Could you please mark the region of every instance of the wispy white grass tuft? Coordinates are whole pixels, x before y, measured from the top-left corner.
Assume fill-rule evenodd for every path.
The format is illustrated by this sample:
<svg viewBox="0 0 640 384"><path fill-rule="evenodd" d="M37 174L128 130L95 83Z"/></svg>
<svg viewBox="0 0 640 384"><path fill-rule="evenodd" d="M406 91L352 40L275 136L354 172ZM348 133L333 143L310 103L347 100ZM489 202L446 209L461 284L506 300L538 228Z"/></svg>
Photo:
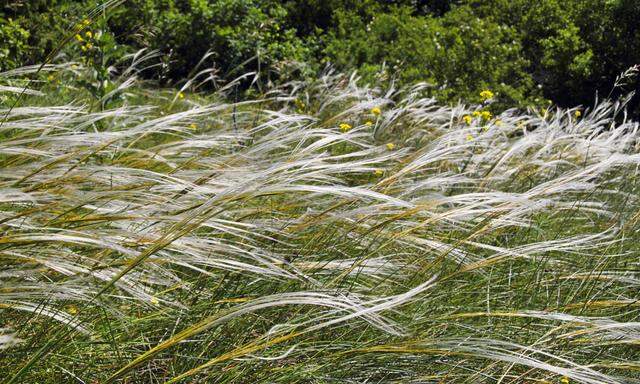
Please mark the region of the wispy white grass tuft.
<svg viewBox="0 0 640 384"><path fill-rule="evenodd" d="M102 381L195 379L221 383L243 375L251 382L295 382L321 376L325 381L386 382L557 382L563 376L580 383L637 383L638 306L637 229L638 124L623 118L623 105L604 101L577 118L572 110L507 111L489 120L477 118L469 125L461 118L477 109L473 106L442 106L422 95L425 86L387 91L359 86L356 78L329 73L314 83L291 83L253 101L226 103L227 86L208 98L191 94L183 101L168 90L137 97L136 66L154 56L155 52L136 54L117 91L132 94L122 105L94 112L78 98L68 104L42 103L51 90L32 91L17 107L1 106L0 148L0 329L0 348L12 351L0 371L13 379ZM7 85L36 71L27 68L0 75ZM180 91L185 92L214 74L204 71ZM46 66L45 70L73 72L69 66ZM17 93L18 85L1 86L0 92ZM42 379L46 369L53 369L57 376Z"/></svg>

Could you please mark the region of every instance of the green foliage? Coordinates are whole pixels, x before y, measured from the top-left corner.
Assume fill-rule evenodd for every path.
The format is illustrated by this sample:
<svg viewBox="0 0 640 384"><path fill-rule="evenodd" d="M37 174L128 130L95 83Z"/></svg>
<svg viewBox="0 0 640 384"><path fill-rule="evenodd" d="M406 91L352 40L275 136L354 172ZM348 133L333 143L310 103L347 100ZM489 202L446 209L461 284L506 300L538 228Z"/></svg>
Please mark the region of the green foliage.
<svg viewBox="0 0 640 384"><path fill-rule="evenodd" d="M119 59L123 57L126 50L125 47L118 45L112 35L104 30L104 20L98 20L98 22L86 27L81 33L74 36L76 44L77 54L88 71L88 76L81 78L79 84L85 88L99 103L102 109L115 98L119 97L119 93L116 90L116 85L112 80L113 64L117 63Z"/></svg>
<svg viewBox="0 0 640 384"><path fill-rule="evenodd" d="M50 53L55 51L64 39L71 31L74 25L88 13L92 6L96 5L95 1L42 0L11 0L0 7L0 16L4 14L6 18L11 18L23 29L28 32L28 39L17 50L17 56L21 59L15 63L14 67L26 64L42 63Z"/></svg>
<svg viewBox="0 0 640 384"><path fill-rule="evenodd" d="M492 19L501 24L508 24L514 27L522 43L522 56L529 60L530 65L526 70L542 85L545 96L562 105L592 104L595 91L605 95L609 94L617 76L628 68L640 62L640 31L637 27L637 20L640 20L640 3L634 0L544 0L533 2L525 0L468 0L479 17ZM633 90L632 86L616 92L627 92ZM640 82L636 82L634 86L640 90Z"/></svg>
<svg viewBox="0 0 640 384"><path fill-rule="evenodd" d="M157 49L165 55L165 61L169 63L166 76L175 80L187 76L200 61L207 52L212 52L211 58L224 75L237 68L237 75L251 70L260 71L266 70L268 76L273 66L285 60L304 61L306 50L301 41L295 35L295 31L284 24L286 10L278 2L267 0L224 0L216 1L194 0L185 1L175 0L158 1L141 0L132 2L128 15L137 17L120 17L111 19L117 29L123 31L137 31L136 41L128 37L120 36L123 41L138 47L149 47Z"/></svg>
<svg viewBox="0 0 640 384"><path fill-rule="evenodd" d="M611 91L617 75L640 62L640 2L633 0L464 0L285 0L131 0L106 14L103 32L115 45L129 47L115 52L125 52L147 47L161 52L163 65L145 72L146 76L169 84L189 77L205 55L209 54L203 65L216 68L218 76L229 79L253 70L261 74L259 85L271 82L285 81L294 77L314 75L328 62L347 72L357 69L367 82L386 78L404 84L422 81L434 85L428 92L443 101L479 102L479 90L491 89L497 96L495 107L540 105L549 99L562 106L591 105L596 94L616 96L634 90L640 91L640 80ZM12 0L0 7L1 66L5 68L41 62L53 51L79 20L99 3L94 0ZM73 56L82 53L72 46L63 52ZM637 112L640 97L630 104Z"/></svg>
<svg viewBox="0 0 640 384"><path fill-rule="evenodd" d="M432 94L445 101L455 101L460 98L473 102L480 102L479 92L490 87L505 105L530 104L538 97L532 78L525 70L528 63L520 54L521 48L514 30L486 19L476 18L469 7L459 7L440 18L412 16L410 8L397 8L393 13L382 14L365 21L352 12L339 12L336 16L336 26L325 51L328 58L342 68L361 68L363 76L368 80L395 76L402 84L425 81L433 85Z"/></svg>
<svg viewBox="0 0 640 384"><path fill-rule="evenodd" d="M23 59L25 52L27 40L30 34L11 18L7 19L0 17L0 71L13 68L20 65Z"/></svg>

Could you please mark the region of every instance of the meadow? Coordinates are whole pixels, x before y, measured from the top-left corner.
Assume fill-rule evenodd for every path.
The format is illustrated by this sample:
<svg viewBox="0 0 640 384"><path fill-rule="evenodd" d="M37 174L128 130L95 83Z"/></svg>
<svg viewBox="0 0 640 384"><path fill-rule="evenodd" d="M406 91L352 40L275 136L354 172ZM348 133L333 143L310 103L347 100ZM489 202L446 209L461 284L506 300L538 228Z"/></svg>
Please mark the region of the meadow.
<svg viewBox="0 0 640 384"><path fill-rule="evenodd" d="M198 93L199 76L178 89L150 87L135 75L143 54L131 57L131 65L118 75L109 91L95 97L79 84L90 70L78 62L21 68L0 73L0 376L5 383L393 383L640 383L639 168L639 124L626 118L625 99L600 101L580 108L509 109L495 116L490 112L491 92L483 94L484 104L444 106L423 94L427 85L373 87L328 69L314 81L294 81L262 90L249 100L233 97L237 86L251 81L251 74L218 86L216 92Z"/></svg>

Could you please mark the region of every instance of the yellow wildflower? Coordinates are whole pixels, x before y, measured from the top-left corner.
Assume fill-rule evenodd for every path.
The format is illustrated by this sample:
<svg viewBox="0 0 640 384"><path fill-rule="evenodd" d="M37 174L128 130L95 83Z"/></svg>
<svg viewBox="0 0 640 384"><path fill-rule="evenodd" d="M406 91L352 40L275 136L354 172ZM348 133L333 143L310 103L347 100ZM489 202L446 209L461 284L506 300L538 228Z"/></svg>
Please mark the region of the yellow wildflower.
<svg viewBox="0 0 640 384"><path fill-rule="evenodd" d="M150 300L150 303L157 306L158 304L159 306L159 299L154 296L152 296Z"/></svg>
<svg viewBox="0 0 640 384"><path fill-rule="evenodd" d="M48 75L47 80L50 82L54 80L54 76L52 75Z"/></svg>
<svg viewBox="0 0 640 384"><path fill-rule="evenodd" d="M195 130L197 129L197 125L195 123L191 123L189 126L189 127L191 130Z"/></svg>
<svg viewBox="0 0 640 384"><path fill-rule="evenodd" d="M369 127L373 126L373 122L371 121L366 121L365 124L368 128Z"/></svg>
<svg viewBox="0 0 640 384"><path fill-rule="evenodd" d="M582 114L580 110L577 110L574 112L574 116L577 118L581 117Z"/></svg>
<svg viewBox="0 0 640 384"><path fill-rule="evenodd" d="M82 47L81 45L81 49L84 53L84 51L87 51L87 47L83 45Z"/></svg>
<svg viewBox="0 0 640 384"><path fill-rule="evenodd" d="M379 107L375 107L371 109L371 113L374 115L379 116L381 113L381 109Z"/></svg>
<svg viewBox="0 0 640 384"><path fill-rule="evenodd" d="M479 111L474 111L472 114L473 117L479 117L481 116L481 112Z"/></svg>
<svg viewBox="0 0 640 384"><path fill-rule="evenodd" d="M567 377L562 377L560 381L563 384L569 384L570 382L569 378Z"/></svg>
<svg viewBox="0 0 640 384"><path fill-rule="evenodd" d="M384 174L383 170L379 169L377 169L374 171L374 175L377 176L382 176Z"/></svg>
<svg viewBox="0 0 640 384"><path fill-rule="evenodd" d="M386 144L386 148L389 150L392 150L397 146L393 143L391 142Z"/></svg>
<svg viewBox="0 0 640 384"><path fill-rule="evenodd" d="M87 49L92 49L93 47L94 46L90 43L87 43L86 46Z"/></svg>
<svg viewBox="0 0 640 384"><path fill-rule="evenodd" d="M488 90L483 90L485 91L480 92L480 97L485 101L493 98L494 97L494 93L492 91Z"/></svg>
<svg viewBox="0 0 640 384"><path fill-rule="evenodd" d="M472 141L473 140L473 136L471 134L467 134L466 136L466 140L468 141Z"/></svg>
<svg viewBox="0 0 640 384"><path fill-rule="evenodd" d="M502 120L500 119L496 119L494 122L495 125L499 127L500 126L502 125Z"/></svg>
<svg viewBox="0 0 640 384"><path fill-rule="evenodd" d="M66 311L71 315L76 315L78 312L78 308L74 305L71 304L71 305L66 306Z"/></svg>
<svg viewBox="0 0 640 384"><path fill-rule="evenodd" d="M76 34L75 37L75 39L79 42L83 42L84 40L80 34Z"/></svg>
<svg viewBox="0 0 640 384"><path fill-rule="evenodd" d="M85 34L86 37L91 38L93 37L93 35L91 31L86 31Z"/></svg>
<svg viewBox="0 0 640 384"><path fill-rule="evenodd" d="M472 117L469 115L465 115L464 117L463 115L463 120L467 125L471 125L472 121Z"/></svg>
<svg viewBox="0 0 640 384"><path fill-rule="evenodd" d="M342 130L340 131L346 132L348 131L353 127L349 124L345 123L341 123L339 126L339 128Z"/></svg>
<svg viewBox="0 0 640 384"><path fill-rule="evenodd" d="M184 99L185 96L183 92L178 92L178 98L180 99Z"/></svg>
<svg viewBox="0 0 640 384"><path fill-rule="evenodd" d="M89 23L91 23L89 19L84 19L83 21L83 25L87 26L91 24Z"/></svg>
<svg viewBox="0 0 640 384"><path fill-rule="evenodd" d="M481 113L481 117L485 120L487 121L491 119L492 117L492 116L491 112L487 111L482 111Z"/></svg>

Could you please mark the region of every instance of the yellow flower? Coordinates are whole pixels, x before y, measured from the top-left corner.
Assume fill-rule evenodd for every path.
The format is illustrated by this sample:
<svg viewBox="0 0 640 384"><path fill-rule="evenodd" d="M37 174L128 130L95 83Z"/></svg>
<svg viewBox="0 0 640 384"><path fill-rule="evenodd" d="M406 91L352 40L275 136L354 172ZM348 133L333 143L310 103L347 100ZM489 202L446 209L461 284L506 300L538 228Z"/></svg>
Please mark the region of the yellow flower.
<svg viewBox="0 0 640 384"><path fill-rule="evenodd" d="M374 115L379 116L381 113L381 109L379 107L375 107L371 109L371 113Z"/></svg>
<svg viewBox="0 0 640 384"><path fill-rule="evenodd" d="M467 125L471 125L472 121L472 117L469 115L465 115L464 117L463 115L463 120Z"/></svg>
<svg viewBox="0 0 640 384"><path fill-rule="evenodd" d="M383 170L379 169L377 169L374 171L374 175L377 176L382 176L384 174Z"/></svg>
<svg viewBox="0 0 640 384"><path fill-rule="evenodd" d="M159 306L159 300L154 296L152 296L150 300L150 303L157 306L158 304Z"/></svg>
<svg viewBox="0 0 640 384"><path fill-rule="evenodd" d="M54 76L52 75L48 75L47 80L50 82L54 80Z"/></svg>
<svg viewBox="0 0 640 384"><path fill-rule="evenodd" d="M87 26L91 24L89 23L91 23L89 19L84 19L83 21L83 25Z"/></svg>
<svg viewBox="0 0 640 384"><path fill-rule="evenodd" d="M485 101L493 98L494 97L494 93L489 90L485 90L481 92L480 93L480 97Z"/></svg>
<svg viewBox="0 0 640 384"><path fill-rule="evenodd" d="M574 116L577 118L581 117L582 114L580 110L577 110L574 112Z"/></svg>
<svg viewBox="0 0 640 384"><path fill-rule="evenodd" d="M85 34L86 37L91 38L93 37L92 32L90 31L86 31Z"/></svg>
<svg viewBox="0 0 640 384"><path fill-rule="evenodd" d="M373 122L371 121L366 121L365 124L368 128L369 127L373 126Z"/></svg>
<svg viewBox="0 0 640 384"><path fill-rule="evenodd" d="M569 378L567 377L562 377L560 381L563 384L569 384L570 382Z"/></svg>
<svg viewBox="0 0 640 384"><path fill-rule="evenodd" d="M497 126L501 126L502 124L502 120L500 119L496 119L494 122L495 125Z"/></svg>
<svg viewBox="0 0 640 384"><path fill-rule="evenodd" d="M467 134L466 136L466 140L468 141L472 141L473 140L473 136L471 134Z"/></svg>
<svg viewBox="0 0 640 384"><path fill-rule="evenodd" d="M184 99L185 96L183 92L178 92L178 95L177 95L179 99Z"/></svg>
<svg viewBox="0 0 640 384"><path fill-rule="evenodd" d="M87 50L87 47L83 45L82 47L81 45L81 49L83 52Z"/></svg>
<svg viewBox="0 0 640 384"><path fill-rule="evenodd" d="M492 116L491 112L487 111L482 111L481 113L481 117L485 120L487 121L491 119L492 117Z"/></svg>
<svg viewBox="0 0 640 384"><path fill-rule="evenodd" d="M386 144L386 148L389 150L392 150L397 146L393 143L391 142Z"/></svg>
<svg viewBox="0 0 640 384"><path fill-rule="evenodd" d="M189 126L189 127L191 130L195 130L197 129L197 125L195 123L191 123Z"/></svg>
<svg viewBox="0 0 640 384"><path fill-rule="evenodd" d="M66 307L66 311L71 315L76 315L78 312L78 308L74 305L71 304Z"/></svg>
<svg viewBox="0 0 640 384"><path fill-rule="evenodd" d="M481 112L479 111L474 111L472 114L473 117L479 117L481 116Z"/></svg>
<svg viewBox="0 0 640 384"><path fill-rule="evenodd" d="M80 42L84 41L84 40L81 35L77 34L76 33L75 38L78 42Z"/></svg>
<svg viewBox="0 0 640 384"><path fill-rule="evenodd" d="M87 43L86 46L87 49L92 49L93 47L94 46L90 43Z"/></svg>
<svg viewBox="0 0 640 384"><path fill-rule="evenodd" d="M346 132L348 131L353 127L349 124L345 123L341 123L339 126L339 128L342 130L340 131Z"/></svg>

